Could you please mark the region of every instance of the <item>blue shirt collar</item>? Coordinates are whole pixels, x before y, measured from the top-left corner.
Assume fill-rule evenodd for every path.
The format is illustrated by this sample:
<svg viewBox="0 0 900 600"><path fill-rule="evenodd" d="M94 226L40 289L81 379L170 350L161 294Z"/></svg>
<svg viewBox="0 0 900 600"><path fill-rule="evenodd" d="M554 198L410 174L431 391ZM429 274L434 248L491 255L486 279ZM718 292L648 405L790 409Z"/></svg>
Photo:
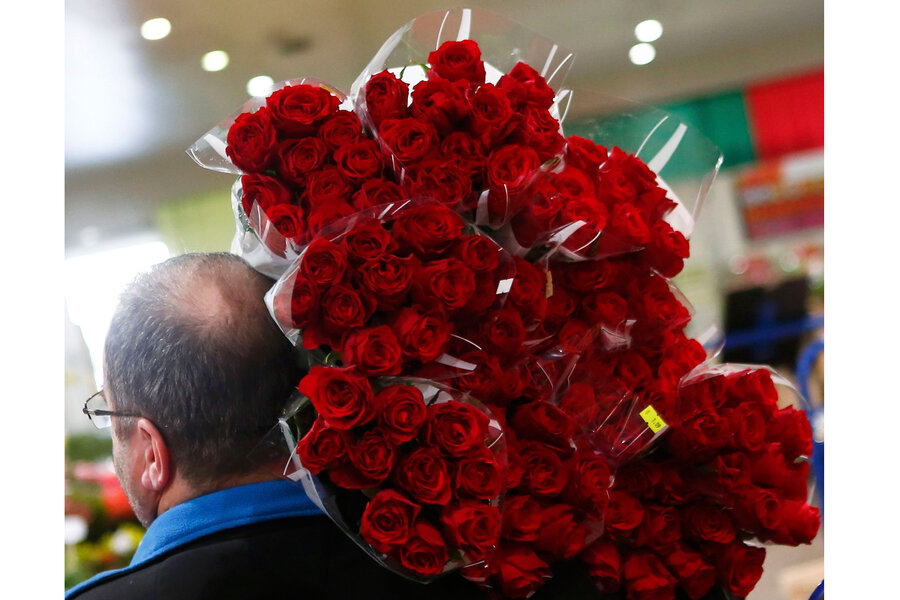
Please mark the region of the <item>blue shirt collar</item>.
<svg viewBox="0 0 900 600"><path fill-rule="evenodd" d="M300 485L286 480L276 480L239 486L207 494L177 505L161 514L148 528L128 567L101 573L67 591L66 598L113 575L137 569L144 564L178 547L210 534L240 526L280 518L319 515L320 511L307 496Z"/></svg>

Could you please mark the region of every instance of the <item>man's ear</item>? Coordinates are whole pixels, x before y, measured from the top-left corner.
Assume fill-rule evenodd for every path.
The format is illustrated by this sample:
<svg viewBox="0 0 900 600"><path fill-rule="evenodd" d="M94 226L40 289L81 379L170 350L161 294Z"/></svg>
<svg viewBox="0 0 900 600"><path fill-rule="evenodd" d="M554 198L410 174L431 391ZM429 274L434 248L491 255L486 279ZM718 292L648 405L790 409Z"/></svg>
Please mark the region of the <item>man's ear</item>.
<svg viewBox="0 0 900 600"><path fill-rule="evenodd" d="M171 481L172 473L171 455L163 437L154 424L145 418L140 418L137 422L137 429L136 434L140 441L140 448L141 472L140 481L143 487L160 494Z"/></svg>

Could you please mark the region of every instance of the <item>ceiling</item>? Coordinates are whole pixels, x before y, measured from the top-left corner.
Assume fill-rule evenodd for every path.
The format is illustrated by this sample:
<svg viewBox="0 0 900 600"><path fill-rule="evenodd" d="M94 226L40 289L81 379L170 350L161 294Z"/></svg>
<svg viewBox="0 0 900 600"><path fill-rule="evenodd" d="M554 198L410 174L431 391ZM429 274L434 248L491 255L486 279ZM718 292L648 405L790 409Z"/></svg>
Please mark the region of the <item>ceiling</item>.
<svg viewBox="0 0 900 600"><path fill-rule="evenodd" d="M197 138L247 100L246 83L254 75L267 74L276 81L306 76L324 79L345 91L389 35L415 16L451 6L442 0L66 0L66 252L82 252L87 246L154 229L155 207L161 202L197 193L229 189L230 177L197 167L183 151ZM575 60L567 81L573 88L589 88L647 103L683 98L737 87L750 82L821 66L824 58L823 0L554 0L478 0L465 4L498 12L575 51ZM657 60L637 68L627 58L635 24L649 17L663 22L664 34L656 43ZM138 32L142 21L163 15L173 24L170 36L158 41L145 41ZM201 55L216 48L228 51L232 62L224 71L209 74L200 68Z"/></svg>

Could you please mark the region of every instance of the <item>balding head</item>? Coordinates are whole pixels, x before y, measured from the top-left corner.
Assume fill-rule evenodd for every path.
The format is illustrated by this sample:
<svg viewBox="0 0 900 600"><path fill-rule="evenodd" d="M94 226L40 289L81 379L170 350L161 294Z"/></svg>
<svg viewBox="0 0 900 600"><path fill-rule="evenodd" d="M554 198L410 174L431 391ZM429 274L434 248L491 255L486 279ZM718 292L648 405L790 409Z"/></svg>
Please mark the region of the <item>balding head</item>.
<svg viewBox="0 0 900 600"><path fill-rule="evenodd" d="M163 433L181 475L199 487L215 487L216 481L246 474L256 467L247 457L276 419L302 375L293 348L271 318L262 298L273 282L251 268L243 260L229 253L181 255L162 263L136 279L123 294L110 327L105 346L105 386L116 410L134 412L150 419ZM126 435L133 419L116 419L117 431Z"/></svg>

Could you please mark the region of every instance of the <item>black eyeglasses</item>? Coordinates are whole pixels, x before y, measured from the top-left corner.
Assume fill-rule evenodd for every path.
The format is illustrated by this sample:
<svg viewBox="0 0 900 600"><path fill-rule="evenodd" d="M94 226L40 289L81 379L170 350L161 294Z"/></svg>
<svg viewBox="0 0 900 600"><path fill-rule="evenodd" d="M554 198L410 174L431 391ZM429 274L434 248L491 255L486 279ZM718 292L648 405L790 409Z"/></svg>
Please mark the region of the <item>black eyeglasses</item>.
<svg viewBox="0 0 900 600"><path fill-rule="evenodd" d="M109 428L111 424L111 416L136 417L143 416L139 414L110 410L101 389L86 400L83 409L83 413L86 414L94 426L99 429Z"/></svg>

